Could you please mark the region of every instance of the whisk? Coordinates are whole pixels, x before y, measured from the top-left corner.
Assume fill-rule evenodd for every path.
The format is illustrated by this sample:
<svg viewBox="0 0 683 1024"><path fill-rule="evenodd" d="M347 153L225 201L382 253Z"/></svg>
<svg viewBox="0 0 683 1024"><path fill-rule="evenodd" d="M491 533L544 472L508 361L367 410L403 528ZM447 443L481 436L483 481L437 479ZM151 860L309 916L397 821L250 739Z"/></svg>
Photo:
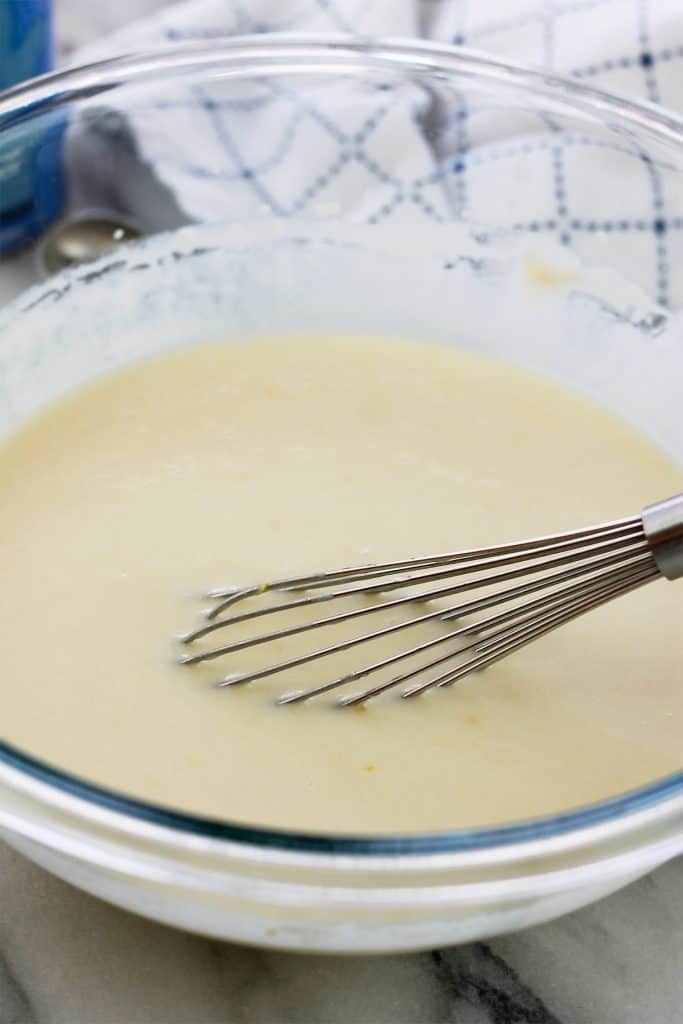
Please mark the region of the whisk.
<svg viewBox="0 0 683 1024"><path fill-rule="evenodd" d="M316 687L284 694L277 703L290 704L305 701L398 666L398 674L337 700L338 706L351 707L407 683L400 695L405 699L451 685L505 657L543 635L605 603L663 576L671 580L683 577L683 493L646 507L640 515L570 532L544 536L521 542L329 571L241 587L222 587L206 595L216 603L205 613L205 624L179 639L188 646L216 633L224 634L237 625L261 619L272 620L283 612L297 610L315 613L309 619L218 646L210 646L179 659L185 666L236 655L247 649L344 623L355 631L343 639L254 671L233 673L217 681L219 687L242 685L319 660L322 664L340 652L389 635L403 633L427 623L453 623L457 627L424 642L407 646L396 653L335 678L329 669ZM362 627L378 613L410 610L419 601L429 609L376 629ZM272 594L293 595L281 603L272 603ZM318 614L320 606L335 603L329 614ZM368 597L375 601L358 607L358 599ZM423 652L427 657L416 665L412 661ZM399 670L402 662L410 660L410 667Z"/></svg>

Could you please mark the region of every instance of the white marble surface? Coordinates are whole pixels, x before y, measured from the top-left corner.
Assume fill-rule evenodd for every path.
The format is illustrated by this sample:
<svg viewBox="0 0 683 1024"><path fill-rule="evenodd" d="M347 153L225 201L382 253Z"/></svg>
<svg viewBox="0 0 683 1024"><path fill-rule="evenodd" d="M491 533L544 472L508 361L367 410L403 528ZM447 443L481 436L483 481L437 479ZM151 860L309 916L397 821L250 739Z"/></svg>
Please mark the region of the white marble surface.
<svg viewBox="0 0 683 1024"><path fill-rule="evenodd" d="M112 908L47 875L5 846L0 845L0 1024L214 1024L310 1024L438 1024L676 1024L683 1022L683 859L670 864L621 893L556 922L486 943L413 955L370 958L313 957L264 952L222 944L172 931ZM60 39L64 53L133 17L161 7L164 0L121 0L113 6L82 0L57 0ZM7 261L0 273L0 302L17 287L29 270L20 260Z"/></svg>

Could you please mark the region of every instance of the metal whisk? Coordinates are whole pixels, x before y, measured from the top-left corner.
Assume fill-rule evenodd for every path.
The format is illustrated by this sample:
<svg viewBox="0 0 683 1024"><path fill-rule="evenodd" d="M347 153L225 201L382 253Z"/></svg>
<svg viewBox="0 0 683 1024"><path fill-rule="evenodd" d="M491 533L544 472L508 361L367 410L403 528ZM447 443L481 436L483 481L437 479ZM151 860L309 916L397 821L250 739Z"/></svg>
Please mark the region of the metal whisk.
<svg viewBox="0 0 683 1024"><path fill-rule="evenodd" d="M205 614L206 624L180 638L187 645L240 624L298 609L307 610L336 601L340 610L219 646L213 646L180 658L187 666L234 655L249 648L342 623L356 626L380 612L406 611L417 602L439 602L439 607L380 628L357 631L341 640L257 670L225 676L216 685L225 687L252 682L335 654L388 635L410 630L423 624L457 622L457 627L341 676L324 679L312 689L285 694L277 703L288 704L303 701L373 675L425 652L428 658L366 689L341 698L337 704L349 708L402 684L412 683L400 693L405 699L453 684L584 613L661 576L671 579L683 577L683 498L682 494L646 507L642 514L584 529L485 548L330 571L243 587L220 588L206 595L217 602ZM349 599L379 598L378 602L348 608ZM272 594L296 594L282 603L271 604ZM259 601L254 607L234 614L237 603ZM445 648L436 658L431 655L437 648Z"/></svg>

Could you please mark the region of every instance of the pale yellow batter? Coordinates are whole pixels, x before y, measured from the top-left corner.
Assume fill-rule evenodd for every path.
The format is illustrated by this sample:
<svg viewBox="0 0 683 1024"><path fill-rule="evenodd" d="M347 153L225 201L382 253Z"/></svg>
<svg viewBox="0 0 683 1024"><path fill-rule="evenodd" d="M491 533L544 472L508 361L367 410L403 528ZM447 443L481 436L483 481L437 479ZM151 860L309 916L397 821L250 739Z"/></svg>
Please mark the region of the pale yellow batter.
<svg viewBox="0 0 683 1024"><path fill-rule="evenodd" d="M274 708L274 695L330 677L319 665L228 692L209 685L226 672L252 664L216 662L192 669L178 667L175 635L197 622L199 592L211 586L516 539L632 514L647 503L683 489L683 474L666 455L615 417L558 387L503 364L435 346L361 338L285 338L203 346L133 366L61 401L0 447L0 698L2 739L56 765L130 794L187 811L286 828L354 832L417 831L504 822L572 807L626 790L682 768L683 650L680 640L681 592L663 580L585 617L455 687L411 702L388 695L360 712L332 710L328 699L291 708ZM359 662L334 662L334 675ZM285 658L291 650L284 642L274 654Z"/></svg>

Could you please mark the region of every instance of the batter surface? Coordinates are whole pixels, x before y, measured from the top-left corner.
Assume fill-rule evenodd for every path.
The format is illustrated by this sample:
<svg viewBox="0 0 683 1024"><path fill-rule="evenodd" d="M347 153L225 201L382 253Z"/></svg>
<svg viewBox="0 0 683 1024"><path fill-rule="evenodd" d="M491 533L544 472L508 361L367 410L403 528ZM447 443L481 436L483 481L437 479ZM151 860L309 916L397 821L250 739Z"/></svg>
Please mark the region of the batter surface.
<svg viewBox="0 0 683 1024"><path fill-rule="evenodd" d="M332 709L328 700L287 708L273 707L274 695L321 681L320 663L240 689L216 690L211 684L226 672L250 667L250 660L179 668L174 637L197 621L198 594L208 587L516 539L633 514L645 504L683 489L683 473L664 453L614 416L561 388L506 365L445 348L379 339L308 337L204 345L132 366L60 401L0 447L0 694L2 739L56 766L127 793L185 811L284 828L349 832L407 832L499 823L561 810L622 792L681 768L683 646L680 641L680 593L662 580L569 625L451 689L409 702L388 694L359 712ZM358 654L334 661L334 676L358 664ZM284 658L293 650L285 641L272 655ZM405 636L383 648L395 652Z"/></svg>

